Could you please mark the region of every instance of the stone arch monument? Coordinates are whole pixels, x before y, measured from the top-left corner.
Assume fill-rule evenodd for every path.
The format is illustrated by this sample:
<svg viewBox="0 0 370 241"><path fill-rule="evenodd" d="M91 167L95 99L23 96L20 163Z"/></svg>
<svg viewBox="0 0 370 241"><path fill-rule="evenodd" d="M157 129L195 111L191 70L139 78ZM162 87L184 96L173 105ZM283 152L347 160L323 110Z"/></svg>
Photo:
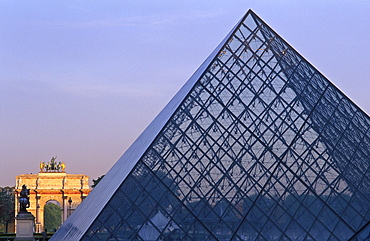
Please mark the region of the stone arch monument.
<svg viewBox="0 0 370 241"><path fill-rule="evenodd" d="M35 232L44 232L44 207L47 202L53 200L57 201L61 205L62 219L62 224L67 218L91 191L88 184L89 177L83 174L67 174L65 171L65 166L64 162L56 162L56 157L52 157L51 162L40 162L40 172L37 174L22 174L16 177L16 182L15 191L16 195L15 204L15 215L17 215L19 211L19 205L18 201L22 185L26 185L30 190L29 198L30 206L28 209L36 218L36 223Z"/></svg>

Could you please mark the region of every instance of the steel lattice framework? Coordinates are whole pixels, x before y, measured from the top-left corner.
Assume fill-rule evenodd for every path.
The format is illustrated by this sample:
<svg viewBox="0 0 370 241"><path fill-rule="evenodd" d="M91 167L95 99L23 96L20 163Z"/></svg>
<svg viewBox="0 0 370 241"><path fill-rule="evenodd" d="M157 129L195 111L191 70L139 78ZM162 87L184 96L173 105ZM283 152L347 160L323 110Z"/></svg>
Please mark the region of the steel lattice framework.
<svg viewBox="0 0 370 241"><path fill-rule="evenodd" d="M370 118L258 17L251 10L247 13L161 113L110 171L99 185L55 235L54 240L265 240L330 240L365 239L370 229Z"/></svg>

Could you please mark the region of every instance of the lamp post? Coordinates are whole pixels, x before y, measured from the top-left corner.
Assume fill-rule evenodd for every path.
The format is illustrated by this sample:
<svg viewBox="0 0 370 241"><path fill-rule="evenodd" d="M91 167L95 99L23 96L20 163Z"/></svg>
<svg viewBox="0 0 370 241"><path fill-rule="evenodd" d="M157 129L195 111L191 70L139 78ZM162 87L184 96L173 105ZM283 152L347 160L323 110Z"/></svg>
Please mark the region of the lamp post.
<svg viewBox="0 0 370 241"><path fill-rule="evenodd" d="M40 233L40 226L41 224L39 218L40 206L41 205L37 204L36 209L36 233Z"/></svg>
<svg viewBox="0 0 370 241"><path fill-rule="evenodd" d="M72 198L70 197L68 201L68 205L69 203L68 208L68 217L71 215L72 211Z"/></svg>

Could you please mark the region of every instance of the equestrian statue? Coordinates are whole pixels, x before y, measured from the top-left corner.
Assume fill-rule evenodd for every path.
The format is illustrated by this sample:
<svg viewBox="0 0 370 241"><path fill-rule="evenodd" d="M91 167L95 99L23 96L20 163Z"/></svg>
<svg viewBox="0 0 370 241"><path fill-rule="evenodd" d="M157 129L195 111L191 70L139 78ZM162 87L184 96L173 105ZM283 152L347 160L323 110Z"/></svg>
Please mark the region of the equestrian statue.
<svg viewBox="0 0 370 241"><path fill-rule="evenodd" d="M31 207L30 206L29 198L30 190L31 189L27 189L26 185L24 185L23 184L22 189L20 192L19 202L20 204L20 212L27 212L27 208Z"/></svg>

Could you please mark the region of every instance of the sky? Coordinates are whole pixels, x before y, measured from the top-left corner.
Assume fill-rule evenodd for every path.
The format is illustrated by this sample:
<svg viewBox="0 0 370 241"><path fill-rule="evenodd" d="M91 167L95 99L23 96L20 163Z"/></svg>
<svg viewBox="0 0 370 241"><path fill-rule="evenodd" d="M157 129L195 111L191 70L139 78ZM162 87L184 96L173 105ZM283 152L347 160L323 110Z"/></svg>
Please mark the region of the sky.
<svg viewBox="0 0 370 241"><path fill-rule="evenodd" d="M16 175L39 172L39 161L47 162L54 156L66 163L66 172L72 174L86 174L92 180L106 173L176 93L246 12L251 9L369 115L370 111L370 0L317 0L267 1L261 0L241 1L233 0L223 1L197 0L179 1L169 0L145 1L113 0L99 1L35 1L1 0L0 5L0 186L14 186Z"/></svg>

